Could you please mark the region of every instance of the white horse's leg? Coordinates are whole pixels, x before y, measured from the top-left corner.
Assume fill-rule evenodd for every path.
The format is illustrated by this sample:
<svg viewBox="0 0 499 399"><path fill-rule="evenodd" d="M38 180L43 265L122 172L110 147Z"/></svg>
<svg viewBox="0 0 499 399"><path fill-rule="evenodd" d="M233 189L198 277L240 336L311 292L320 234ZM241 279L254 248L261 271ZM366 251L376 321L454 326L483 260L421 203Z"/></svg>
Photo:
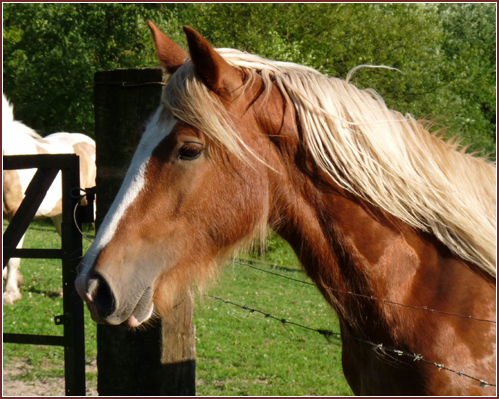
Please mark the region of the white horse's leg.
<svg viewBox="0 0 499 399"><path fill-rule="evenodd" d="M6 281L5 287L3 295L3 303L6 304L13 305L14 302L21 299L22 296L19 289L19 285L22 284L23 278L19 271L21 259L19 258L11 258L6 266L3 270L3 276ZM16 248L22 248L23 243L25 235L24 234Z"/></svg>

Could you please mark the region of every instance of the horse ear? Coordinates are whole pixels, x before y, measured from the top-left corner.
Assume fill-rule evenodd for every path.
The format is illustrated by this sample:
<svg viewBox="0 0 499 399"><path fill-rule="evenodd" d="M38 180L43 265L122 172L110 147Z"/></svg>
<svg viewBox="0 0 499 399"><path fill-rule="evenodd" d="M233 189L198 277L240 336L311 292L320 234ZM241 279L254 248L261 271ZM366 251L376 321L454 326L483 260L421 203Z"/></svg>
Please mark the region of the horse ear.
<svg viewBox="0 0 499 399"><path fill-rule="evenodd" d="M243 85L243 79L237 70L226 62L220 54L214 50L207 40L196 31L188 26L184 26L184 30L187 37L191 58L196 70L202 77L209 88L219 94L226 96L231 97L237 89Z"/></svg>
<svg viewBox="0 0 499 399"><path fill-rule="evenodd" d="M183 49L163 34L155 24L150 21L146 21L151 30L154 40L158 57L168 73L173 74L184 62L189 56Z"/></svg>

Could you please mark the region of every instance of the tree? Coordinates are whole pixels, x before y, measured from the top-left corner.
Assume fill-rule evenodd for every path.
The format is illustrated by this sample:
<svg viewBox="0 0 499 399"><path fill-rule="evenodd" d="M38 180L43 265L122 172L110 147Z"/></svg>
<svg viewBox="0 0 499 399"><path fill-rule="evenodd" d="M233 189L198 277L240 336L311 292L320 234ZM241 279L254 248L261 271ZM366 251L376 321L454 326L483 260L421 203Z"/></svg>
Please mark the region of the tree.
<svg viewBox="0 0 499 399"><path fill-rule="evenodd" d="M59 130L81 131L93 135L93 75L97 70L157 65L151 38L145 21L150 18L171 38L186 49L186 42L181 26L188 25L196 29L217 47L231 47L257 54L266 58L308 65L330 76L345 78L349 70L360 64L384 65L396 68L404 73L386 69L360 69L350 81L362 88L370 87L379 92L390 108L422 118L436 119L441 127L448 126L448 136L458 135L474 150L495 154L495 4L318 4L219 3L111 4L41 4L11 3L4 6L4 90L13 101L17 117L44 134Z"/></svg>
<svg viewBox="0 0 499 399"><path fill-rule="evenodd" d="M496 147L496 42L496 4L466 3L464 4L440 4L438 9L443 28L444 35L442 45L442 51L447 60L443 64L444 84L439 94L440 98L445 99L444 108L447 114L452 117L446 122L453 128L460 131L464 140L474 150L482 149L495 155Z"/></svg>
<svg viewBox="0 0 499 399"><path fill-rule="evenodd" d="M78 131L93 135L93 74L98 70L125 68L155 64L155 57L144 19L150 13L152 18L159 10L131 4L35 4L17 3L4 6L4 90L13 102L17 118L44 134L56 131Z"/></svg>

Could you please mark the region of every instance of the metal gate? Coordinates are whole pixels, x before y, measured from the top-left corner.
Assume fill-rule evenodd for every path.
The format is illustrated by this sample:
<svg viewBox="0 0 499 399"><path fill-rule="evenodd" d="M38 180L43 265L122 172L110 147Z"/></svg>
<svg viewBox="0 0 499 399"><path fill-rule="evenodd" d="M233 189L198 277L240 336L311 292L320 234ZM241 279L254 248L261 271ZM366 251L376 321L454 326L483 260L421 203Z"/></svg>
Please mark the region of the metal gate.
<svg viewBox="0 0 499 399"><path fill-rule="evenodd" d="M80 187L79 158L76 154L60 154L52 155L35 155L3 156L3 162L4 170L30 169L34 168L38 169L26 191L24 200L3 235L3 267L5 267L11 257L18 258L35 258L62 259L63 307L63 314L55 318L55 323L64 327L64 336L55 336L3 333L3 342L10 343L63 346L65 362L65 391L67 396L86 396L85 379L84 316L83 302L76 292L75 288L76 270L82 256L82 237L78 227L81 226L81 215L72 213L79 202L78 196L71 195L71 189ZM62 194L63 210L61 227L62 235L61 240L62 244L60 249L16 249L19 241L26 231L51 185L60 170L62 174Z"/></svg>

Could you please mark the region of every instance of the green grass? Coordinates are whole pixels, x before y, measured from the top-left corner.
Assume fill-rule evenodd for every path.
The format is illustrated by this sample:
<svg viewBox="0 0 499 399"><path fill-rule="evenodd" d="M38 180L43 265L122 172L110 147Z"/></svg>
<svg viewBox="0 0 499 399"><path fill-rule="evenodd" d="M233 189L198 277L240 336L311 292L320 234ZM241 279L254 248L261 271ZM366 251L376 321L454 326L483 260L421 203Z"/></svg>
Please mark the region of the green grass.
<svg viewBox="0 0 499 399"><path fill-rule="evenodd" d="M193 322L196 326L196 365L197 395L209 396L230 395L266 396L345 395L352 394L343 376L341 366L341 342L333 338L327 340L316 332L290 325L209 297L196 298ZM229 264L207 293L255 309L311 328L339 331L336 317L315 287L278 277L238 264ZM5 306L3 317L4 332L17 333L62 335L62 327L54 324L54 316L62 313L62 299L57 295L61 285L61 266L58 260L34 260L24 259L21 266L24 282L21 291L24 297L13 306ZM4 344L3 364L21 361L30 366L16 378L28 381L63 375L63 349L58 347L45 347L29 345ZM297 260L287 244L278 237L272 237L268 243L265 260L258 267L292 278L309 281L301 270ZM60 246L60 239L50 222L33 222L26 236L26 247L53 248ZM86 360L91 363L96 357L96 327L85 309ZM87 380L95 384L96 374L87 374ZM92 240L93 232L87 229L86 233ZM90 244L84 240L85 251Z"/></svg>
<svg viewBox="0 0 499 399"><path fill-rule="evenodd" d="M3 310L3 332L8 333L13 333L47 335L63 335L63 326L54 324L54 317L63 314L62 291L62 261L55 259L23 259L21 263L21 273L24 279L24 283L21 287L22 299L12 306L4 305ZM21 362L27 366L16 378L28 381L40 380L49 377L59 377L64 375L64 351L62 347L33 345L24 345L3 343L3 365L15 362ZM27 232L24 248L60 248L61 240L50 221L36 221L31 224ZM89 362L96 359L96 327L86 310L85 316L86 352L86 361ZM95 373L87 373L87 381L94 381L96 377ZM90 239L94 238L92 229L86 229L85 233ZM90 243L84 240L84 250L88 249ZM4 231L8 224L4 221L3 225Z"/></svg>

